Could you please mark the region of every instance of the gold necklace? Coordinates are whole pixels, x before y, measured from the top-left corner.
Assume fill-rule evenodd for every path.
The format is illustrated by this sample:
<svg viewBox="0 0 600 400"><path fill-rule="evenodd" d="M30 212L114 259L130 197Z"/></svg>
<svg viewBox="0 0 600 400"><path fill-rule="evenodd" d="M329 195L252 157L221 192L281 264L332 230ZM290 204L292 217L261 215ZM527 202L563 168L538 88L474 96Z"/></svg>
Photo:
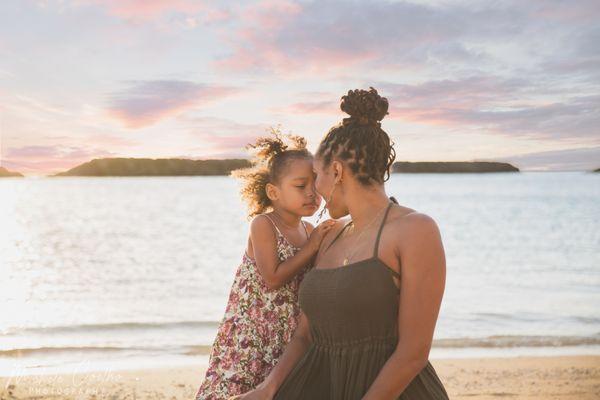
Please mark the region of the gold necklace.
<svg viewBox="0 0 600 400"><path fill-rule="evenodd" d="M363 228L359 234L357 239L355 240L355 244L358 244L361 236L366 230L369 226L373 224L374 221L378 219L379 215L387 208L389 204L381 209L374 218L364 227ZM357 251L356 246L354 246L354 250L350 255L346 255L343 260L343 265L348 265L349 261L354 255ZM351 223L354 227L354 221L351 221Z"/></svg>

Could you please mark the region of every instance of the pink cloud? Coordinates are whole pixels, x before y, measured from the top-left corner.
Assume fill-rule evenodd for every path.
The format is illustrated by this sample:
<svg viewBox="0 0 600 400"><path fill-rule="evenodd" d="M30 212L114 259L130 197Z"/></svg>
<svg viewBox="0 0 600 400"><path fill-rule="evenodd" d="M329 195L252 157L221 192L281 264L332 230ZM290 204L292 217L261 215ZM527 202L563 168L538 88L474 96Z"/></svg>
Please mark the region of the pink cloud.
<svg viewBox="0 0 600 400"><path fill-rule="evenodd" d="M124 138L117 136L102 134L97 134L89 137L86 141L93 144L98 146L117 147L129 147L137 145L138 143L132 140Z"/></svg>
<svg viewBox="0 0 600 400"><path fill-rule="evenodd" d="M258 136L265 135L269 126L268 124L254 124L242 123L227 119L210 117L194 118L185 118L181 117L180 119L187 126L189 134L193 136L202 145L192 149L201 153L203 157L207 156L215 158L219 155L233 155L236 157L248 157L249 153L243 148L248 144L254 142Z"/></svg>
<svg viewBox="0 0 600 400"><path fill-rule="evenodd" d="M94 158L115 156L112 152L97 148L86 148L75 146L52 145L48 146L34 145L32 146L14 147L10 147L6 150L5 157L2 163L5 166L20 172L37 174L55 172L71 168L81 163L89 161Z"/></svg>
<svg viewBox="0 0 600 400"><path fill-rule="evenodd" d="M329 100L325 100L321 101L311 101L294 103L285 107L276 107L272 108L272 111L277 113L288 114L315 115L334 115L340 113L339 101Z"/></svg>
<svg viewBox="0 0 600 400"><path fill-rule="evenodd" d="M228 119L213 117L194 117L180 116L177 120L187 127L190 134L194 136L214 135L219 136L224 136L238 134L242 132L249 135L254 134L264 134L269 126L268 124L252 123L243 123Z"/></svg>
<svg viewBox="0 0 600 400"><path fill-rule="evenodd" d="M297 31L299 21L306 14L301 5L291 1L278 1L266 0L248 7L243 12L243 26L231 38L228 31L223 35L234 49L231 55L215 62L217 67L236 71L270 69L281 72L290 72L298 70L309 70L315 73L324 72L333 67L343 66L348 67L353 64L375 58L376 54L372 51L353 48L331 46L322 49L318 44L311 42L314 37L307 37L307 32ZM291 42L281 43L282 35L295 37Z"/></svg>
<svg viewBox="0 0 600 400"><path fill-rule="evenodd" d="M491 7L480 10L465 6L449 7L400 2L379 1L371 2L350 2L334 0L325 2L278 2L266 1L246 7L240 14L241 26L237 29L222 30L221 35L233 50L230 54L216 63L218 67L239 71L264 71L289 74L301 71L315 73L348 71L356 66L378 68L423 66L430 62L437 63L447 61L467 63L487 57L482 49L471 49L462 42L469 37L489 37L506 36L505 32L495 26L503 26L509 20L514 22L523 20L525 16L497 7Z"/></svg>
<svg viewBox="0 0 600 400"><path fill-rule="evenodd" d="M298 14L302 9L300 5L293 1L285 0L263 0L245 9L244 13L246 18L268 30L277 29L284 27L288 18Z"/></svg>
<svg viewBox="0 0 600 400"><path fill-rule="evenodd" d="M240 149L244 148L248 144L254 142L259 135L252 135L242 134L240 135L231 135L225 136L209 135L205 135L201 137L204 141L213 144L212 148L217 150L232 149Z"/></svg>
<svg viewBox="0 0 600 400"><path fill-rule="evenodd" d="M173 13L192 14L197 13L203 10L207 7L205 1L193 0L81 0L79 4L95 4L105 8L109 14L120 18L129 19L154 19L166 14Z"/></svg>
<svg viewBox="0 0 600 400"><path fill-rule="evenodd" d="M487 107L523 98L524 91L531 90L533 84L528 80L520 78L507 79L486 75L484 76L474 76L456 79L432 80L417 84L384 84L380 86L383 91L390 94L393 101L391 101L392 106L400 106L432 108L454 108L467 109L475 107Z"/></svg>
<svg viewBox="0 0 600 400"><path fill-rule="evenodd" d="M434 80L412 85L408 84L383 83L377 84L372 83L363 85L365 89L372 85L376 87L381 95L388 98L390 102L390 114L385 118L394 118L431 123L440 123L434 116L439 114L439 110L446 109L468 110L470 109L500 105L516 99L522 99L524 89L530 89L531 83L522 79L501 79L494 76L476 76L460 79ZM342 115L340 108L340 96L332 93L322 93L314 94L306 93L300 97L312 98L308 101L298 102L284 107L273 109L278 112L300 114Z"/></svg>
<svg viewBox="0 0 600 400"><path fill-rule="evenodd" d="M600 139L597 128L600 124L600 95L581 96L576 94L566 98L563 88L550 86L522 78L506 78L490 75L482 75L456 79L432 80L417 84L376 83L363 85L363 88L373 85L382 96L386 97L390 103L389 114L384 120L396 120L433 126L441 126L467 130L475 129L509 137L526 137L538 139L568 140L575 139L597 143ZM276 111L290 113L334 115L345 116L339 109L339 96L321 94L313 96L315 100L291 104Z"/></svg>
<svg viewBox="0 0 600 400"><path fill-rule="evenodd" d="M427 82L416 85L383 84L380 93L388 98L390 102L389 118L424 124L483 130L506 136L517 136L541 139L570 140L575 138L588 140L598 144L597 126L600 126L600 95L574 96L565 99L563 93L555 93L556 88L545 88L522 79L503 79L495 77L472 77L463 79ZM552 99L553 95L560 94L562 100L542 100L535 98L542 96ZM529 94L534 94L534 99L529 99Z"/></svg>
<svg viewBox="0 0 600 400"><path fill-rule="evenodd" d="M193 148L191 158L197 158L201 159L210 158L220 158L224 157L241 158L248 158L249 154L245 149L246 145L254 142L259 135L247 134L220 135L204 133L202 134L196 134L197 138L205 144L205 146ZM194 155L193 152L198 152L198 155Z"/></svg>
<svg viewBox="0 0 600 400"><path fill-rule="evenodd" d="M288 8L271 9L264 15L254 15L255 28L250 27L240 29L238 37L231 43L234 51L229 56L214 63L216 68L223 68L237 72L250 71L269 70L286 74L293 74L303 70L314 74L323 73L342 67L349 69L358 64L377 58L377 52L367 49L352 49L331 47L327 48L320 48L318 44L309 43L300 32L289 32L293 35L298 34L297 38L286 45L278 44L279 31L285 29L289 31L289 27L285 25L285 21L292 18L299 8Z"/></svg>
<svg viewBox="0 0 600 400"><path fill-rule="evenodd" d="M538 2L528 5L534 9L533 14L539 18L554 20L557 22L587 22L596 23L600 17L600 3L596 0L579 0L575 2L551 1Z"/></svg>
<svg viewBox="0 0 600 400"><path fill-rule="evenodd" d="M108 111L110 116L121 121L126 127L135 129L151 125L161 120L181 113L190 108L207 104L239 92L237 88L212 86L185 81L168 81L135 81L126 89L120 92L112 94Z"/></svg>
<svg viewBox="0 0 600 400"><path fill-rule="evenodd" d="M229 10L220 8L207 8L204 12L202 16L202 20L206 23L217 23L226 21L232 18L233 14Z"/></svg>

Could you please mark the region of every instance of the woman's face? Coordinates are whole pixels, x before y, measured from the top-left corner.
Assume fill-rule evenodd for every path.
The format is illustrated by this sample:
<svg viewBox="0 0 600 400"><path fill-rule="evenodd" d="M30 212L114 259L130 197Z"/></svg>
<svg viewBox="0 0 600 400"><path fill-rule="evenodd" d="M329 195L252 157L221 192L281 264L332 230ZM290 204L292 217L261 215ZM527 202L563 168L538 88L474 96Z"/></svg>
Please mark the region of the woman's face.
<svg viewBox="0 0 600 400"><path fill-rule="evenodd" d="M315 186L316 190L326 201L325 205L331 218L340 218L348 214L348 210L343 200L340 184L339 181L336 186L336 179L339 180L335 172L334 162L338 164L337 166L339 170L340 165L338 161L333 161L326 167L324 166L323 161L320 157L314 157L313 164L315 176ZM331 194L331 201L328 201Z"/></svg>

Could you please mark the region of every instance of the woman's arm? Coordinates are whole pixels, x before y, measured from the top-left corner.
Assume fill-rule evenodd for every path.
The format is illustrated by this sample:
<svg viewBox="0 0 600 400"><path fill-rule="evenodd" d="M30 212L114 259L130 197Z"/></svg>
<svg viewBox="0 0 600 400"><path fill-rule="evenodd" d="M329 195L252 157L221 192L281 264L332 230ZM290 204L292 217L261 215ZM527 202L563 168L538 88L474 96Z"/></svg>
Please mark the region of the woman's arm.
<svg viewBox="0 0 600 400"><path fill-rule="evenodd" d="M401 245L401 276L398 321L398 343L394 352L383 366L376 379L363 398L365 400L397 399L415 377L427 364L435 327L444 291L445 281L445 256L440 233L435 220L424 214L416 213L406 218L410 220L408 229L411 233Z"/></svg>
<svg viewBox="0 0 600 400"><path fill-rule="evenodd" d="M304 313L300 313L299 321L292 338L286 347L276 366L271 371L267 377L256 389L249 392L235 399L252 400L271 400L287 376L306 352L312 341L310 336L309 323Z"/></svg>
<svg viewBox="0 0 600 400"><path fill-rule="evenodd" d="M284 262L280 262L277 252L276 245L276 237L271 222L266 219L269 217L259 217L254 218L250 226L250 234L254 256L259 271L267 286L271 289L276 289L284 285L300 272L307 265L312 263L324 236L335 222L335 220L327 220L323 222L311 231L309 239L301 249L292 257L287 258Z"/></svg>

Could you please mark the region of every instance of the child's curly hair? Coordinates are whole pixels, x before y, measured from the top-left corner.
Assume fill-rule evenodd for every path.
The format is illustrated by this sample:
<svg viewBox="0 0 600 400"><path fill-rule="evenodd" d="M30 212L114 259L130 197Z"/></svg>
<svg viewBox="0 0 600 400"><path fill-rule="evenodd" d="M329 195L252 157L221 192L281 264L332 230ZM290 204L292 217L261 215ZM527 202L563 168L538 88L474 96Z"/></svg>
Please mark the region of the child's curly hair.
<svg viewBox="0 0 600 400"><path fill-rule="evenodd" d="M312 159L312 155L306 148L306 139L300 136L288 134L282 134L279 127L275 128L271 127L268 131L274 137L260 136L254 144L248 144L245 149L255 149L251 167L231 171L231 176L244 181L240 193L248 206L248 219L272 209L272 203L266 192L266 183L278 184L282 176L293 159ZM287 138L290 144L285 143L284 138Z"/></svg>

